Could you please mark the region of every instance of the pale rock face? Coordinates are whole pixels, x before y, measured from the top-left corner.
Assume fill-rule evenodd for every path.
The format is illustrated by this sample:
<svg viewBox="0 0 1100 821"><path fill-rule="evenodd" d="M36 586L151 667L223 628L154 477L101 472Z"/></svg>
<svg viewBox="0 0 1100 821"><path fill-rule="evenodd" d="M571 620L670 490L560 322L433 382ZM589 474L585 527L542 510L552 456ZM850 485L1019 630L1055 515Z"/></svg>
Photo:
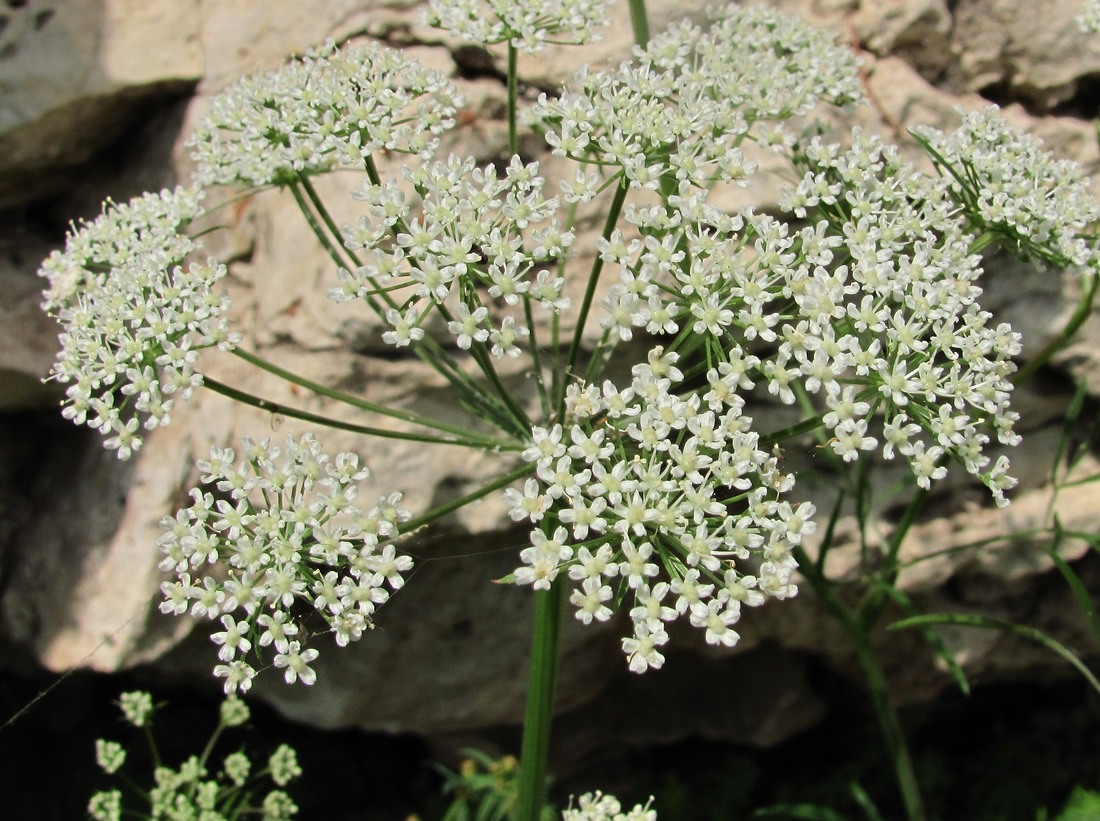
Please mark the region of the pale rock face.
<svg viewBox="0 0 1100 821"><path fill-rule="evenodd" d="M966 90L977 91L992 87L1002 96L1023 101L1032 109L1045 112L1056 108L1072 98L1086 79L1100 71L1100 39L1080 35L1074 19L1084 5L1076 0L1049 0L1041 5L1041 16L1037 17L1040 6L1015 0L961 0L955 10L953 40L959 56L959 73Z"/></svg>
<svg viewBox="0 0 1100 821"><path fill-rule="evenodd" d="M951 15L944 0L885 0L877 3L861 3L851 19L853 31L867 50L880 55L892 54L900 57L924 76L934 78L946 69L952 57L950 45Z"/></svg>
<svg viewBox="0 0 1100 821"><path fill-rule="evenodd" d="M159 135L176 143L176 172L190 170L182 140L213 95L240 74L267 69L325 39L372 35L409 47L430 66L453 72L452 43L418 23L415 3L358 1L217 3L71 0L10 11L0 50L0 203L33 204L57 193L57 169L77 167L117 138L125 116L152 96L197 88L180 129ZM22 512L0 535L5 580L0 617L2 634L53 670L87 667L108 672L146 662L197 680L208 677L215 650L191 621L158 614L157 521L180 505L196 476L193 462L216 444L301 431L294 423L201 392L176 410L173 426L155 431L134 463L125 466L99 448L98 437L67 429L28 486L14 478L28 457L14 445L0 447L0 504ZM455 514L435 533L416 534L409 547L421 566L404 589L379 612L377 629L346 650L324 642L316 687L286 687L269 672L257 690L290 716L325 727L348 726L441 735L518 722L523 712L531 591L491 583L513 570L526 531L513 527L496 495ZM871 105L855 115L862 125L901 142L914 124L952 125L955 105L982 105L976 93L954 94L928 81L942 75L968 93L999 83L1045 109L1067 100L1082 77L1099 70L1097 45L1062 25L1076 12L1074 0L1052 0L1044 16L1058 49L1008 0L960 0L952 16L943 0L851 4L840 0L783 0L774 4L860 41ZM821 709L804 681L802 655L827 653L826 663L846 673L856 668L846 642L808 591L795 600L756 611L738 627L744 638L734 651L717 651L685 637L669 673L655 682L627 683L617 639L621 625L565 629L560 686L567 731L580 747L607 742L584 719L655 691L691 694L643 731L646 740L669 740L699 732L763 744L774 743L817 721ZM438 414L459 415L440 380L407 359L379 355L378 324L364 309L330 303L324 292L336 282L332 262L314 246L289 197L265 191L220 215L226 230L206 238L206 250L228 261L237 326L251 348L286 368L377 401ZM960 554L936 554L942 544L983 540L1042 521L1050 497L1043 476L1067 396L1021 392L1019 400L1031 424L1016 460L1028 482L1005 514L980 506L983 496L960 479L944 484L944 516L917 529L910 540L901 586L929 608L949 608L944 580L978 601L993 615L1024 618L1072 643L1076 635L1053 600L1020 615L1015 593L1052 567L1035 547L1019 544ZM35 407L45 416L57 394L37 387L57 344L50 323L35 312L31 272L47 250L41 236L18 236L19 259L0 268L0 338L15 340L0 349L0 409ZM502 469L499 461L464 451L324 432L328 450L356 450L373 472L371 492L404 491L406 507L419 512L470 491ZM1073 304L1074 284L1053 273L990 264L988 303L1025 332L1025 353L1041 347ZM470 111L447 145L488 162L507 145L501 84L484 78L459 81ZM206 359L210 375L278 402L366 424L388 424L320 401L260 373L228 354ZM900 700L927 699L950 682L930 664L914 671L922 639L906 632L881 648ZM952 634L970 673L995 675L1058 662L1015 646L1007 653L994 635ZM1097 153L1091 124L1070 118L1034 117L1015 106L1008 116L1046 138L1052 149L1095 168ZM573 74L579 53L561 46L522 60L523 77L534 87L556 88ZM1100 332L1094 319L1056 362L1100 391ZM1096 530L1100 506L1088 485L1061 494L1056 503L1067 529ZM627 56L631 37L627 8L619 3L605 41L587 53L595 64ZM319 183L343 222L356 220L355 175L341 173ZM774 206L782 180L767 166L732 205ZM697 699L737 703L741 691L755 712L724 711L723 726L698 727ZM653 30L685 14L701 21L704 2L653 4ZM829 556L838 574L858 572L854 541ZM699 670L721 673L722 688L712 693L695 690ZM579 247L589 247L599 220L581 211ZM885 515L874 522L875 539L887 539L892 525ZM504 374L518 390L531 390L522 373ZM553 178L556 160L544 154L542 167ZM1081 545L1066 543L1066 558L1080 556Z"/></svg>
<svg viewBox="0 0 1100 821"><path fill-rule="evenodd" d="M205 74L199 24L201 19L197 0L105 0L72 0L65 2L36 0L2 12L6 20L0 57L0 207L8 207L60 192L60 172L79 166L119 138L126 129L134 127L134 117L149 101L184 94Z"/></svg>

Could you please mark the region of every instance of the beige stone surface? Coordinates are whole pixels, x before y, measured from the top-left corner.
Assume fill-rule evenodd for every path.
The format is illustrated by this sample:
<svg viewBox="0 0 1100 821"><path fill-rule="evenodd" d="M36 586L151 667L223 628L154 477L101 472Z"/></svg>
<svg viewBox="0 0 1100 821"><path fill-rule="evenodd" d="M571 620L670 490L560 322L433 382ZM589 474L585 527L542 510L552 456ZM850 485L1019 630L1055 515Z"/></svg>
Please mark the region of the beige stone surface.
<svg viewBox="0 0 1100 821"><path fill-rule="evenodd" d="M454 43L419 24L414 3L343 0L155 2L71 0L36 29L29 11L3 35L15 50L0 56L0 203L36 204L59 193L51 178L62 165L97 181L104 170L81 164L117 138L123 112L139 111L152 94L195 87L182 125L167 123L159 137L177 145L175 172L189 171L182 140L214 94L242 73L267 69L325 39L373 35L409 48L431 66L452 72ZM302 428L289 420L232 405L220 396L204 393L177 410L175 424L150 436L140 458L127 467L100 451L94 433L50 453L34 490L10 498L33 508L0 546L9 583L0 602L0 631L52 669L117 670L145 661L196 680L208 674L214 648L188 620L160 617L155 542L159 517L174 510L196 478L193 463L212 443L229 444L242 435L279 437ZM292 717L322 725L445 734L519 721L524 692L530 592L491 583L511 570L525 533L510 526L497 496L452 516L437 535L417 534L409 547L421 564L408 587L379 613L378 628L346 652L323 643L319 684L312 690L286 687L269 675L258 691ZM1052 0L1041 31L1008 0L862 0L783 0L774 4L848 36L865 52L869 106L854 115L862 126L903 142L914 124L953 125L955 105L982 105L977 91L996 84L1024 97L1031 111L1061 105L1098 69L1097 44L1066 28L1072 0ZM208 251L230 261L236 318L249 346L285 367L383 403L461 418L441 381L406 358L378 355L376 320L359 307L332 305L324 291L336 282L333 264L313 245L288 196L263 191L220 214L227 230L206 239ZM1059 617L1069 598L1052 596L1028 613L1012 607L1019 591L1048 583L1051 565L1037 543L1001 537L1049 521L1045 468L1066 396L1021 397L1032 421L1017 460L1026 484L1006 513L991 510L971 485L953 478L937 498L944 515L916 529L906 548L902 586L928 608L953 606L944 580L970 597L961 604L1050 627L1068 640L1079 636L1079 626ZM839 631L806 590L796 600L746 614L737 651L715 651L694 637L673 635L685 650L664 680L669 692L690 692L686 670L729 671L755 699L766 689L750 659L771 658L773 711L731 715L722 727L697 728L688 709L671 711L655 738L698 731L772 744L815 721L821 709L806 686L798 653L822 654L837 669L852 670L853 660ZM357 450L374 472L377 492L400 489L417 512L464 493L502 469L499 460L462 451L329 433L328 448ZM1026 353L1043 345L1072 307L1075 285L1056 274L991 264L986 297L999 313L1026 330ZM20 242L22 260L0 298L0 334L19 342L0 349L0 367L30 384L47 364L54 341L28 310L28 274L43 251L44 231ZM570 623L565 638L560 704L581 714L622 675L618 623L587 630ZM502 86L494 79L458 80L468 101L466 114L448 145L487 162L500 156L506 143ZM267 398L360 423L389 425L309 396L222 354L203 360L209 373ZM882 650L901 699L926 698L948 684L913 632L884 639ZM1074 117L1036 116L1015 105L1009 118L1095 170L1098 156L1093 126ZM971 672L997 674L1059 663L1040 654L1006 652L996 635L956 633L950 639ZM521 63L523 80L552 89L572 76L580 52L553 47ZM1059 368L1091 380L1093 395L1100 395L1100 334L1093 319L1079 342L1059 356ZM1095 531L1100 503L1087 485L1062 493L1057 507L1065 524ZM626 6L619 2L606 40L588 53L596 64L627 55L630 35ZM729 205L774 206L783 178L766 167ZM355 176L342 173L320 183L341 221L356 219ZM654 29L681 13L701 20L702 2L655 4ZM838 573L856 573L859 552L852 542L831 556ZM994 540L992 548L936 554L943 545ZM877 545L890 534L891 519L885 513L875 523ZM589 243L597 222L595 211L579 221ZM511 384L530 395L530 379L510 371ZM0 471L20 461L0 447ZM542 157L549 177L562 172L554 159ZM0 378L0 409L13 396ZM826 502L830 488L806 486ZM33 398L39 408L55 402L50 395ZM1072 542L1064 555L1077 558L1081 545Z"/></svg>

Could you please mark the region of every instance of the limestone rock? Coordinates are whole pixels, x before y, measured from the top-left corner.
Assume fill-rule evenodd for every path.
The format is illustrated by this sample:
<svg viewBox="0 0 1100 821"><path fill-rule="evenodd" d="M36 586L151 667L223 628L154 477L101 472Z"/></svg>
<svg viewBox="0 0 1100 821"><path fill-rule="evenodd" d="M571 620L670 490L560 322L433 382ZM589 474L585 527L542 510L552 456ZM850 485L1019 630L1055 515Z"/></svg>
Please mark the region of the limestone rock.
<svg viewBox="0 0 1100 821"><path fill-rule="evenodd" d="M852 20L854 32L867 49L879 55L890 55L899 57L925 77L933 79L942 74L951 60L950 35L952 20L946 3L942 0L885 0L881 2L861 2Z"/></svg>
<svg viewBox="0 0 1100 821"><path fill-rule="evenodd" d="M1076 0L1048 0L1042 4L1040 18L1035 17L1039 7L1010 0L960 0L955 9L953 40L959 55L959 79L967 91L990 90L996 97L1021 100L1034 110L1048 112L1071 100L1100 69L1100 38L1080 33L1074 20L1084 5Z"/></svg>
<svg viewBox="0 0 1100 821"><path fill-rule="evenodd" d="M115 670L144 662L208 685L215 654L205 626L159 614L158 520L178 507L196 478L192 460L243 435L279 437L305 429L293 420L239 406L205 391L178 408L173 426L151 434L139 459L126 465L100 449L98 436L20 414L16 437L0 446L2 525L0 629L5 638L50 668ZM240 74L267 69L323 40L371 35L411 48L432 66L456 73L455 44L419 24L414 3L339 0L302 7L301 2L186 3L74 2L48 7L39 1L12 12L0 54L0 203L29 202L59 191L57 169L78 166L126 128L122 114L157 93L196 89L178 132L200 117L206 99ZM512 526L499 495L491 495L410 541L420 570L379 614L377 629L346 650L322 642L317 686L287 689L269 671L256 690L290 716L322 726L412 731L438 736L516 723L522 711L531 592L492 583L513 569L525 532ZM744 614L738 649L715 651L695 635L673 635L677 650L664 673L639 679L626 674L619 645L622 623L565 629L560 699L563 737L583 747L607 742L607 734L660 742L692 733L769 745L817 721L821 708L804 676L809 655L849 674L856 668L845 638L807 590L799 598ZM981 105L976 93L956 94L928 82L942 73L972 92L997 83L1042 109L1070 99L1096 65L1083 40L1057 50L997 0L852 3L845 0L781 0L772 4L858 38L869 50L866 82L872 105L854 115L862 126L904 143L908 127L921 123L952 128L957 104ZM205 238L207 251L229 262L235 313L248 345L281 366L369 400L464 419L439 376L376 345L378 322L364 310L328 301L336 265L316 248L287 197L266 191L217 213L227 230ZM1052 630L1071 641L1082 627L1064 615L1068 600L1039 545L1003 539L991 550L937 554L942 545L985 540L1044 523L1050 491L1043 483L1066 396L1020 394L1029 428L1016 460L1026 480L1007 513L991 510L970 482L954 475L931 500L935 517L915 529L906 548L902 587L922 608L978 608ZM501 460L453 449L325 432L328 450L357 450L373 471L375 492L404 491L407 506L421 512L467 493L501 471ZM990 260L986 301L1025 332L1025 355L1045 344L1075 300L1074 284L1056 275ZM52 358L53 330L32 311L38 293L27 267L2 268L0 330L18 343L0 348L0 365L30 383ZM450 145L489 163L504 154L503 88L493 76L460 79L468 107ZM395 425L287 386L226 353L203 357L203 372L279 403L361 424ZM917 633L886 636L879 649L901 700L926 699L948 684ZM592 52L556 47L520 64L531 88L555 87L569 78L582 52L597 62L625 57L630 37L626 8L620 3L606 41ZM996 636L957 633L950 640L972 674L995 676L1059 661L1009 647ZM1095 166L1097 155L1091 124L1066 117L1034 117L1017 105L1007 115L1044 136L1053 149ZM1096 322L1054 362L1058 368L1100 381ZM1085 485L1061 495L1056 507L1068 527L1097 530L1095 492ZM336 175L319 183L340 221L355 221L354 175ZM773 207L783 178L768 167L735 204ZM657 691L668 708L643 729L622 718ZM829 557L840 574L859 572L855 533ZM683 12L701 20L701 3L655 5L653 29ZM824 475L804 489L826 511L835 489ZM121 183L81 172L86 187L70 217L84 212L89 190ZM600 222L595 209L578 213L578 230L589 243ZM187 176L183 133L176 133L176 166L154 173ZM884 504L871 544L888 537L895 514ZM726 710L717 723L698 706L733 702L755 707ZM1062 16L1075 1L1056 0L1050 37L1063 33ZM515 369L504 377L529 398L531 380ZM552 183L561 168L552 157L538 156ZM813 443L790 459L812 468ZM0 383L0 403L14 408L11 389ZM899 473L888 466L881 475L886 488ZM1078 557L1081 545L1066 544L1065 557ZM540 146L532 139L523 149L535 157ZM1082 58L1061 64L1066 49ZM697 681L724 682L704 691Z"/></svg>
<svg viewBox="0 0 1100 821"><path fill-rule="evenodd" d="M185 93L203 76L204 66L199 34L199 3L195 0L153 0L73 0L62 4L39 0L10 7L3 13L6 26L0 61L0 208L58 193L70 182L68 175L135 125L135 116L151 102Z"/></svg>

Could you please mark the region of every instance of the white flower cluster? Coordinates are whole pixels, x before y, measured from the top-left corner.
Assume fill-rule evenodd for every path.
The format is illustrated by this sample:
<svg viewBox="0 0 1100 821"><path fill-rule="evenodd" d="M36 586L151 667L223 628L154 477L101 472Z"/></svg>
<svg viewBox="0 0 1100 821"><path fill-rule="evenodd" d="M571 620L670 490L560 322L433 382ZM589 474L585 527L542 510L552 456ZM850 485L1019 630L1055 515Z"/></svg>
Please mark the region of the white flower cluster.
<svg viewBox="0 0 1100 821"><path fill-rule="evenodd" d="M536 53L549 44L583 44L599 40L602 36L598 29L609 24L605 12L610 0L430 0L423 16L427 25L443 29L467 41L483 45L492 45L506 42L526 53Z"/></svg>
<svg viewBox="0 0 1100 821"><path fill-rule="evenodd" d="M796 151L795 164L807 170L799 184L785 192L780 207L803 220L813 211L815 222L795 231L774 219L748 211L730 216L705 203L705 191L670 197L667 205L626 214L643 231L643 239L628 241L618 232L599 246L605 260L619 268L619 280L605 296L603 325L613 339L630 339L634 330L703 337L711 358L737 376L736 389L746 392L760 384L785 404L795 403L798 390L822 396L822 421L832 434L830 447L847 462L881 445L884 456L905 455L922 488L947 474L940 460L950 454L990 487L998 504L1006 504L1002 491L1014 485L1003 456L994 466L982 451L989 438L980 428L990 422L1002 444L1015 444L1015 413L1009 409L1011 357L1020 352L1019 336L977 307L979 258L968 250L973 240L943 184L900 163L894 150L856 132L854 148L845 152L816 138Z"/></svg>
<svg viewBox="0 0 1100 821"><path fill-rule="evenodd" d="M652 40L647 49L616 68L594 73L582 68L571 87L555 100L542 96L532 114L549 132L548 139L556 154L622 171L632 188L658 189L663 180L685 182L702 189L715 181L741 181L754 170L737 147L756 122L804 114L821 99L840 104L859 98L858 63L850 50L796 19L765 8L732 6L716 13L707 32L686 23ZM578 172L578 185L585 190L583 172Z"/></svg>
<svg viewBox="0 0 1100 821"><path fill-rule="evenodd" d="M1042 140L1012 128L994 105L964 114L961 126L949 135L928 126L914 131L948 180L952 193L981 230L992 231L1023 256L1064 268L1094 264L1096 251L1080 235L1085 228L1094 225L1100 217L1100 211L1089 192L1089 181L1074 161L1056 158L1044 149Z"/></svg>
<svg viewBox="0 0 1100 821"><path fill-rule="evenodd" d="M572 807L572 799L569 808L562 811L562 821L657 821L657 811L649 808L652 798L643 805L637 805L628 812L624 812L618 799L613 796L597 791L593 793L586 793L577 800L577 807Z"/></svg>
<svg viewBox="0 0 1100 821"><path fill-rule="evenodd" d="M1076 23L1081 31L1087 34L1100 33L1100 0L1085 0L1085 3L1080 14L1076 19Z"/></svg>
<svg viewBox="0 0 1100 821"><path fill-rule="evenodd" d="M632 386L621 391L608 380L601 386L571 387L567 397L569 427L535 428L524 458L537 464L537 478L505 493L513 519L544 524L531 533L532 544L520 553L524 566L515 571L515 581L545 590L563 569L577 585L570 599L583 623L609 620L614 604L629 598L633 635L622 640L631 671L659 668L665 660L659 649L669 640L664 624L684 616L705 633L708 643L732 646L740 636L731 628L739 619L741 605L759 605L766 597L785 598L797 593L790 579L797 564L790 550L815 529L812 504L804 503L796 509L778 497L793 486L793 477L780 472L776 457L762 450L738 391L739 374L728 368L708 372L708 391L677 396L672 387L683 381L676 355L655 347L645 363L634 366Z"/></svg>
<svg viewBox="0 0 1100 821"><path fill-rule="evenodd" d="M516 356L529 328L507 315L494 327L483 294L513 307L521 300L533 300L554 313L568 306L569 300L561 295L564 281L550 266L567 253L575 237L555 220L558 198L545 199L537 162L525 165L515 156L501 178L494 167L477 168L473 160L451 155L448 160L403 170L421 200L416 216L395 180L376 185L367 181L352 194L369 205L369 215L344 230L345 246L354 251L366 249L365 262L354 271L340 270L341 286L329 292L332 299L343 301L405 287L414 292L402 305L386 312L391 328L382 339L399 347L424 337L422 324L434 307L442 311L459 348L469 349L474 342L486 343L495 357ZM456 294L458 306L453 316L443 303Z"/></svg>
<svg viewBox="0 0 1100 821"><path fill-rule="evenodd" d="M461 99L443 73L429 69L401 53L373 44L338 50L330 46L289 63L279 69L243 79L212 100L210 112L190 140L198 166L195 179L202 184L243 184L255 186L292 183L301 175L317 174L341 165L362 168L365 157L380 150L429 156L438 144L438 135L452 126Z"/></svg>
<svg viewBox="0 0 1100 821"><path fill-rule="evenodd" d="M122 205L106 200L101 214L93 222L84 222L66 235L65 250L54 250L39 268L38 275L47 279L49 286L44 293L43 309L53 311L71 303L74 297L90 288L100 287L115 267L128 263L135 257L158 257L163 267L179 263L194 249L194 243L184 232L190 223L202 215L202 192L198 187L178 188L143 194Z"/></svg>
<svg viewBox="0 0 1100 821"><path fill-rule="evenodd" d="M847 461L881 444L883 457L905 456L921 488L946 475L945 456L954 458L989 487L999 507L1007 504L1003 492L1016 484L1004 455L994 465L984 451L990 425L1001 445L1016 445L1020 439L1012 430L1018 415L1009 408L1014 357L1021 351L1019 335L978 306L980 258L969 251L974 238L949 195L946 181L921 174L899 160L896 149L856 130L849 151L816 138L796 150L795 163L807 170L799 184L785 193L780 207L802 219L812 213L818 221L795 236L787 263L778 267L780 292L794 303L780 303L779 310L797 320L780 328L778 354L761 368L765 376L783 369L787 379L801 379L807 391L822 393L827 411L822 420L833 433L832 448ZM882 418L881 433L871 429L875 415Z"/></svg>
<svg viewBox="0 0 1100 821"><path fill-rule="evenodd" d="M245 438L241 463L232 449L212 448L210 460L198 462L204 483L212 484L221 498L193 489L193 505L162 521L164 532L158 543L165 556L160 569L176 573L177 581L163 583L161 612L219 619L224 629L211 637L220 647L215 675L225 679L225 692L248 691L256 671L242 658L253 649L273 647L275 667L284 668L286 682L314 683L316 674L309 665L318 655L317 649L303 649L310 629L293 611L296 601L307 601L329 625L340 647L359 638L370 625L375 608L405 583L402 575L413 567L411 558L396 553L392 542L409 513L400 507L400 493L382 498L366 513L356 506L358 484L370 475L354 453L341 453L331 460L310 433L297 440L288 436L285 449ZM217 581L208 569L219 563L226 569L224 578Z"/></svg>
<svg viewBox="0 0 1100 821"><path fill-rule="evenodd" d="M138 198L121 207L109 203L100 217L69 234L64 252L54 252L38 272L51 282L44 299L62 326L61 347L50 377L68 386L62 414L78 424L85 424L107 436L105 444L125 460L143 445L140 427L149 430L168 424L175 399L187 399L202 379L193 368L202 348L231 348L238 338L228 330L228 296L215 288L227 269L213 260L184 266L185 258L196 246L181 231L202 212L195 189L178 189Z"/></svg>

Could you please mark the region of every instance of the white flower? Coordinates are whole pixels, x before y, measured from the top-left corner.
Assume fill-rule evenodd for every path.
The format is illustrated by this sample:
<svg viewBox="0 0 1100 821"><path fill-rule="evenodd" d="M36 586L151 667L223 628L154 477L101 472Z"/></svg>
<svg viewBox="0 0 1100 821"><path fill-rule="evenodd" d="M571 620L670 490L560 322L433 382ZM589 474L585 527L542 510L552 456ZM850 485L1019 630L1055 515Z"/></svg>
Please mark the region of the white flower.
<svg viewBox="0 0 1100 821"><path fill-rule="evenodd" d="M298 641L292 641L285 652L277 654L274 659L275 666L279 668L285 668L284 676L286 683L292 684L299 680L306 685L312 685L316 680L316 672L308 665L318 657L318 651L313 648L302 650Z"/></svg>
<svg viewBox="0 0 1100 821"><path fill-rule="evenodd" d="M210 111L189 140L197 166L196 180L205 185L241 183L252 186L295 183L301 175L317 174L341 165L363 168L363 159L380 150L427 155L434 149L439 134L452 126L461 100L443 73L425 68L402 53L373 44L338 50L329 45L275 70L243 79L211 100Z"/></svg>
<svg viewBox="0 0 1100 821"><path fill-rule="evenodd" d="M211 639L214 643L221 646L218 656L222 661L231 662L238 652L247 653L251 648L251 642L246 638L248 623L237 623L231 615L227 614L222 617L221 621L226 630L212 634Z"/></svg>
<svg viewBox="0 0 1100 821"><path fill-rule="evenodd" d="M423 339L425 330L417 325L422 319L413 307L403 315L395 309L389 309L386 314L386 319L393 329L384 333L382 337L384 342L400 347L408 346L411 342Z"/></svg>
<svg viewBox="0 0 1100 821"><path fill-rule="evenodd" d="M608 24L604 9L611 0L430 0L423 17L428 25L444 29L468 41L484 46L507 42L526 53L536 53L548 43L582 44L598 40L601 36L597 29Z"/></svg>
<svg viewBox="0 0 1100 821"><path fill-rule="evenodd" d="M49 377L67 386L62 414L78 424L86 424L105 436L105 445L124 460L140 449L143 439L140 429L149 430L169 424L175 401L189 398L202 379L194 367L200 351L212 347L231 348L239 338L228 329L229 298L215 289L228 270L214 260L187 265L185 259L196 246L183 232L202 212L195 189L179 189L136 198L122 207L108 202L100 217L68 234L65 251L52 254L38 272L51 282L43 305L52 310L62 327L61 348Z"/></svg>
<svg viewBox="0 0 1100 821"><path fill-rule="evenodd" d="M178 573L178 582L165 582L163 611L180 614L191 601L193 614L220 619L224 629L211 636L220 649L217 675L226 679L226 692L245 691L256 673L237 656L273 648L277 666L287 667L286 680L312 683L314 673L308 666L318 651L302 650L303 642L294 637L312 634L292 613L296 603L307 603L329 621L340 645L360 637L376 607L401 586L412 567L412 558L398 554L392 542L409 513L400 507L401 494L386 496L365 514L355 504L357 483L369 477L355 454L342 453L331 459L311 434L286 438L285 447L244 439L240 464L233 449L213 447L209 459L198 463L203 479L221 492L233 495L240 503L234 507L196 490L191 493L195 504L162 521L164 532L158 544L168 557L161 567ZM217 557L229 557L221 572L192 585L188 571Z"/></svg>
<svg viewBox="0 0 1100 821"><path fill-rule="evenodd" d="M579 798L574 809L572 796L569 807L562 812L562 821L657 821L657 812L648 808L652 802L652 797L643 805L637 805L628 812L623 812L620 802L613 796L597 791L593 793L586 793Z"/></svg>

